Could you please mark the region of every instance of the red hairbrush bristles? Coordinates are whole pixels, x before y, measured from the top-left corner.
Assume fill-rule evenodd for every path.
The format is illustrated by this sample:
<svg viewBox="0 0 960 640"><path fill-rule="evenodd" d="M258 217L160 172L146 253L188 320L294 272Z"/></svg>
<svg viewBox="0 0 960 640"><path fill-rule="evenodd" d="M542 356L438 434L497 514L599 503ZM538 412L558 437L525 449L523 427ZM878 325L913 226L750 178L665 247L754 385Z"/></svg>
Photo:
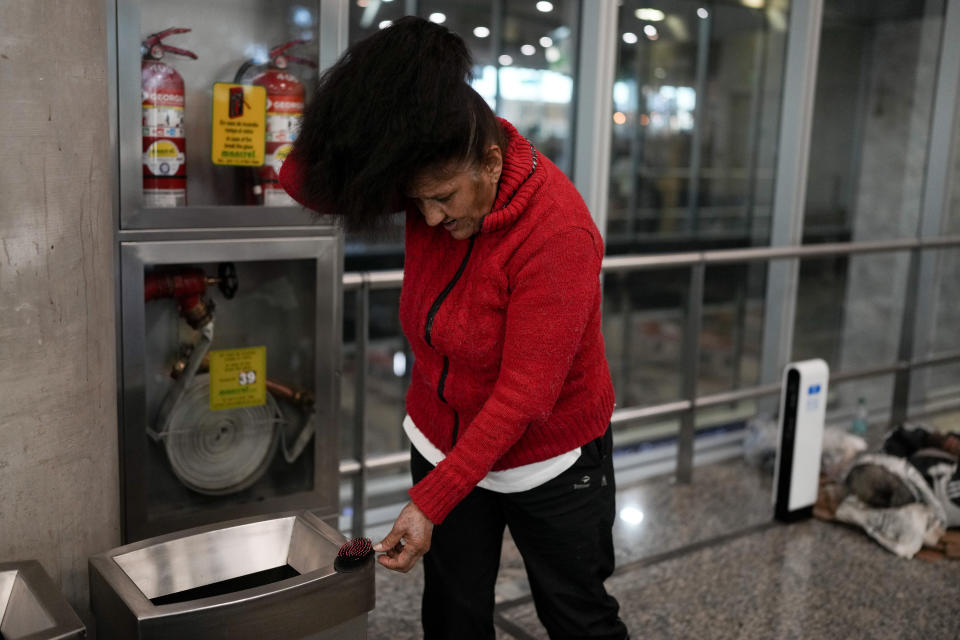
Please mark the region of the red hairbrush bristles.
<svg viewBox="0 0 960 640"><path fill-rule="evenodd" d="M334 563L337 570L343 570L351 568L358 565L372 555L373 551L371 539L366 538L358 538L347 541L339 549Z"/></svg>

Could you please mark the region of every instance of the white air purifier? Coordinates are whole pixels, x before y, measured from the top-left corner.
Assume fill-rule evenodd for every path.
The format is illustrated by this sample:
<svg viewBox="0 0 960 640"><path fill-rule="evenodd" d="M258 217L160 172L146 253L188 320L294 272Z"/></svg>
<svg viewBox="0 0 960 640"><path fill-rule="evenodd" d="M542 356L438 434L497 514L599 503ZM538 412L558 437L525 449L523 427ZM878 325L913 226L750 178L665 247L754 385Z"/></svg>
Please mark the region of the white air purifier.
<svg viewBox="0 0 960 640"><path fill-rule="evenodd" d="M829 366L821 358L788 364L784 371L780 402L778 444L774 476L773 497L775 518L780 521L791 522L810 517L817 498L828 388Z"/></svg>

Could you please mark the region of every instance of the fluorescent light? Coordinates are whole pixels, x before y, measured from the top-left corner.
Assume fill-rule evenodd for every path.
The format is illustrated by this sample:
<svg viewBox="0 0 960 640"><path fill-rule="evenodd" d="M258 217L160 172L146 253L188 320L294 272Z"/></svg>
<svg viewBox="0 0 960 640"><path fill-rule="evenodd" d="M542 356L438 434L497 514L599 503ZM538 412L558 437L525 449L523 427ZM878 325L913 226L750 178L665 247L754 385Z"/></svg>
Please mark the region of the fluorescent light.
<svg viewBox="0 0 960 640"><path fill-rule="evenodd" d="M635 33L631 32L625 32L622 36L623 41L628 44L634 44L638 42L638 37Z"/></svg>
<svg viewBox="0 0 960 640"><path fill-rule="evenodd" d="M546 13L552 11L554 7L552 3L546 0L542 0L536 3L536 7L538 11Z"/></svg>
<svg viewBox="0 0 960 640"><path fill-rule="evenodd" d="M446 20L446 14L439 12L434 12L436 13L431 13L428 20L437 24L443 24Z"/></svg>
<svg viewBox="0 0 960 640"><path fill-rule="evenodd" d="M489 28L482 26L478 26L473 29L473 33L475 37L480 38L485 38L489 36L490 32Z"/></svg>
<svg viewBox="0 0 960 640"><path fill-rule="evenodd" d="M665 16L664 12L660 10L651 8L640 8L635 11L635 15L638 19L652 22L656 22L664 20Z"/></svg>
<svg viewBox="0 0 960 640"><path fill-rule="evenodd" d="M542 36L539 41L540 45L544 48L548 48L553 46L553 39L548 36Z"/></svg>
<svg viewBox="0 0 960 640"><path fill-rule="evenodd" d="M531 56L536 53L536 49L533 45L527 44L523 44L520 49L522 54L527 56Z"/></svg>
<svg viewBox="0 0 960 640"><path fill-rule="evenodd" d="M498 60L501 66L510 66L513 62L513 58L506 54L502 54L504 55L499 56Z"/></svg>

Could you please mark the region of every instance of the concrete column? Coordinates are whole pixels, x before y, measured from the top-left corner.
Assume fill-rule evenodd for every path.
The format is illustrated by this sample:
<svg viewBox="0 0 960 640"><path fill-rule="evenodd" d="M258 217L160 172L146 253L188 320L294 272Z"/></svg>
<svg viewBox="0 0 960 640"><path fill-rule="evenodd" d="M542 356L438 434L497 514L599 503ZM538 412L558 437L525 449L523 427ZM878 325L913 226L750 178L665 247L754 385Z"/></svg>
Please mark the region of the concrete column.
<svg viewBox="0 0 960 640"><path fill-rule="evenodd" d="M0 560L38 559L78 612L88 620L87 560L90 555L116 546L120 543L117 435L113 221L108 149L108 125L105 3L101 0L0 0L0 175L0 469Z"/></svg>

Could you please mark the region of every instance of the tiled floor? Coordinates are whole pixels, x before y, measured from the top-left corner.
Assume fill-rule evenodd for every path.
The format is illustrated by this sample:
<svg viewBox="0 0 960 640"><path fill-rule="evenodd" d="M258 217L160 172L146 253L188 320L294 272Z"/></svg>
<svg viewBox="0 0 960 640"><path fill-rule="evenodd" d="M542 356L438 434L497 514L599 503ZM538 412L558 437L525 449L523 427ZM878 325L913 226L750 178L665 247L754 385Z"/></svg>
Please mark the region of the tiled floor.
<svg viewBox="0 0 960 640"><path fill-rule="evenodd" d="M677 486L667 477L618 488L618 510L629 506L643 513L642 522L632 525L619 518L614 530L618 569L606 586L621 602L621 616L637 638L960 638L960 563L901 560L875 544L859 531L817 520L786 526L770 522L770 477L737 461L696 468L693 485ZM377 606L370 616L369 639L399 640L420 637L418 606L423 574L419 567L407 576L377 569ZM533 608L519 555L507 536L497 589L497 638L547 638Z"/></svg>

